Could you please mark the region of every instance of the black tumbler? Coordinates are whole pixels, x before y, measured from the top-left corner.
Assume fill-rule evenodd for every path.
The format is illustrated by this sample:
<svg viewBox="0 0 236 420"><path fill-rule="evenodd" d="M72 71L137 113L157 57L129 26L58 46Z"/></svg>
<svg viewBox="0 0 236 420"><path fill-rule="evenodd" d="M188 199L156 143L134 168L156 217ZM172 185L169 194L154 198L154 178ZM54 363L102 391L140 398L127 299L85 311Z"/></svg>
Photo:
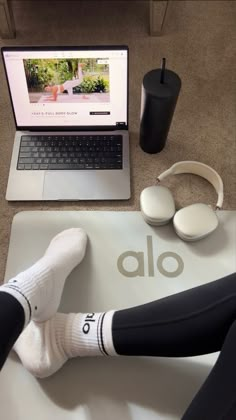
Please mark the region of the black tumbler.
<svg viewBox="0 0 236 420"><path fill-rule="evenodd" d="M162 60L162 69L155 69L147 73L144 77L142 86L140 134L140 145L143 151L151 154L160 152L165 146L168 134L177 101L181 86L181 80L178 75L174 72L165 68L165 59Z"/></svg>

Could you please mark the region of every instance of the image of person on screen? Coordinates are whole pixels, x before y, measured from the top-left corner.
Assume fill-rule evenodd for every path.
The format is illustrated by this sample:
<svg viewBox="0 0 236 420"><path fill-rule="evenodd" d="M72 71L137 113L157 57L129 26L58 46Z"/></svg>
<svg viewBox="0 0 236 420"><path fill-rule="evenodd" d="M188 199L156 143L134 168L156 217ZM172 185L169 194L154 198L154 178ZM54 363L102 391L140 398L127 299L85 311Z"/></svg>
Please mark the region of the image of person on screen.
<svg viewBox="0 0 236 420"><path fill-rule="evenodd" d="M58 97L58 94L63 94L65 90L69 94L67 95L72 96L73 94L73 89L81 84L83 80L83 74L82 70L83 64L79 62L78 67L78 77L74 78L75 79L65 81L63 84L55 85L49 85L45 87L45 91L47 92L51 92L51 96L48 97L47 100L56 102ZM87 99L88 98L84 95L83 94L83 99Z"/></svg>

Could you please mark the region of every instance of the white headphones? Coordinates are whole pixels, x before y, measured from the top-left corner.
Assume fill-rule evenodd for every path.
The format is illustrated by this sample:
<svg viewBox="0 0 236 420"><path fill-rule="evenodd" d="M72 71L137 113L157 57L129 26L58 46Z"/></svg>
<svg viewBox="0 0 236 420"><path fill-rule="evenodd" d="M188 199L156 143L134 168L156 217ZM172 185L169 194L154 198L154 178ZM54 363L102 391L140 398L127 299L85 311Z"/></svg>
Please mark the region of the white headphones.
<svg viewBox="0 0 236 420"><path fill-rule="evenodd" d="M214 231L217 227L219 222L216 213L211 207L206 204L196 203L181 209L176 212L175 207L174 199L169 189L161 185L157 185L145 188L141 193L140 200L141 211L145 221L149 224L157 226L167 224L173 217L173 225L178 236L185 241L195 241L205 237ZM213 185L217 193L218 197L216 205L216 210L221 209L223 202L223 183L221 178L215 170L209 166L200 162L192 161L184 161L176 163L157 177L158 183L170 175L188 173L197 175L204 178Z"/></svg>

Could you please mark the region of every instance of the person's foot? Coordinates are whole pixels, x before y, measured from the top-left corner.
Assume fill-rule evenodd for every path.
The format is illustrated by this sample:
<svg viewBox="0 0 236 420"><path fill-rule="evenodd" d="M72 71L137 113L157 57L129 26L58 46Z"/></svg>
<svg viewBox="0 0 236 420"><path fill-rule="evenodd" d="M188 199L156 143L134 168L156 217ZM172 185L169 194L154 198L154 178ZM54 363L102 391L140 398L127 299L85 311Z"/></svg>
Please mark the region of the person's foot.
<svg viewBox="0 0 236 420"><path fill-rule="evenodd" d="M82 260L85 254L87 240L87 236L84 230L80 228L73 228L64 231L55 236L50 243L43 257L30 268L19 274L1 287L1 290L11 294L21 303L25 311L25 325L32 319L41 322L49 319L56 313L60 303L61 297L66 279L71 272Z"/></svg>
<svg viewBox="0 0 236 420"><path fill-rule="evenodd" d="M21 334L14 345L14 349L21 361L24 367L35 377L42 378L48 377L58 371L68 359L65 349L66 329L67 322L69 315L61 314L57 313L54 317L47 321L40 323L32 321L29 324Z"/></svg>
<svg viewBox="0 0 236 420"><path fill-rule="evenodd" d="M112 333L112 322L114 311L110 311L105 313L75 313L66 314L58 313L53 317L47 321L40 323L31 321L24 331L20 335L13 348L18 355L24 367L32 374L37 377L42 378L48 377L58 371L69 358L108 355L117 355L113 344Z"/></svg>

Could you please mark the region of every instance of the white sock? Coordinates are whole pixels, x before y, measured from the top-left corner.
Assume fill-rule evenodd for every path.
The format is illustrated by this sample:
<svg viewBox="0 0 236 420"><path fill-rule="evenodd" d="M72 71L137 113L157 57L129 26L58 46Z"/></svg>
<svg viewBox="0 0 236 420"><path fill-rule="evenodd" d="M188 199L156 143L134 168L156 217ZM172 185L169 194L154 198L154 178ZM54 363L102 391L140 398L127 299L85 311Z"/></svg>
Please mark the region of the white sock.
<svg viewBox="0 0 236 420"><path fill-rule="evenodd" d="M88 356L117 355L113 345L112 334L112 321L114 310L106 313L76 314L67 314L57 313L54 317L47 321L42 323L31 321L15 343L14 348L25 368L31 372L34 376L42 378L47 377L58 371L69 358L80 356Z"/></svg>
<svg viewBox="0 0 236 420"><path fill-rule="evenodd" d="M70 273L82 260L85 254L87 240L87 236L84 230L79 228L73 228L64 231L55 236L50 243L43 257L31 267L25 271L19 274L7 283L0 287L0 291L6 292L14 296L20 302L24 309L25 313L25 326L32 319L41 322L47 320L53 316L56 312L60 303L61 297L66 279Z"/></svg>

